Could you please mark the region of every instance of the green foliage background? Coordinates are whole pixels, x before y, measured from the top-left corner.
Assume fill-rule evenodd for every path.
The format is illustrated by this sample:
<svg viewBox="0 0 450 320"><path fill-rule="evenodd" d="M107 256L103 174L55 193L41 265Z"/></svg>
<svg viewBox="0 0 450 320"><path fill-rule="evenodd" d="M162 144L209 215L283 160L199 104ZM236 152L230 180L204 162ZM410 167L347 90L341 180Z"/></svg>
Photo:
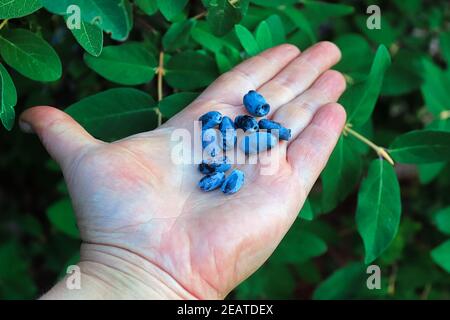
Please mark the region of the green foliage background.
<svg viewBox="0 0 450 320"><path fill-rule="evenodd" d="M76 263L79 237L67 191L58 168L45 153L35 137L20 133L14 115L33 105L54 105L65 109L97 137L110 141L157 126L159 121L168 119L192 101L203 88L242 60L272 46L286 42L305 48L319 40L332 40L342 49L343 59L336 67L347 79L348 89L340 101L348 111L348 124L327 166L294 225L269 261L231 294L230 298L373 299L450 299L450 6L447 0L413 0L324 2L309 0L208 0L198 1L176 0L61 0L0 0L0 119L5 129L0 130L0 299L34 298L49 288L64 272L66 265ZM381 267L383 287L379 290L367 290L366 265L373 263ZM381 9L381 30L371 30L366 27L367 7L376 3ZM65 26L72 21L67 9L73 3L81 8L81 29L71 31ZM157 91L159 81L163 91Z"/></svg>

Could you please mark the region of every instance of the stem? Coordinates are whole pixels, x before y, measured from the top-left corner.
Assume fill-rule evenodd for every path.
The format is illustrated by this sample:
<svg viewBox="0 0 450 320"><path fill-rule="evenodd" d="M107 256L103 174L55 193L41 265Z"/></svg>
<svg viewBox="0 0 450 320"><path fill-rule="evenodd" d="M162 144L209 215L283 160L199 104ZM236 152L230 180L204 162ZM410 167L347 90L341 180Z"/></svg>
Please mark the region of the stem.
<svg viewBox="0 0 450 320"><path fill-rule="evenodd" d="M0 30L8 23L9 19L5 19L5 21L4 19L0 25Z"/></svg>
<svg viewBox="0 0 450 320"><path fill-rule="evenodd" d="M445 120L450 118L450 110L445 110L441 112L439 116L439 117L441 120Z"/></svg>
<svg viewBox="0 0 450 320"><path fill-rule="evenodd" d="M392 165L394 165L394 161L393 160L385 149L377 145L362 135L352 129L351 128L351 124L346 124L344 128L344 133L345 135L349 134L353 136L373 149L378 155L386 160Z"/></svg>
<svg viewBox="0 0 450 320"><path fill-rule="evenodd" d="M165 73L164 66L164 53L165 52L161 51L159 57L159 65L157 69L156 68L157 78L157 89L158 101L161 101L163 98L163 77ZM159 127L162 123L162 114L158 108L155 108L155 112L157 113L158 117L158 125Z"/></svg>
<svg viewBox="0 0 450 320"><path fill-rule="evenodd" d="M207 11L204 11L198 14L191 18L194 20L198 20L202 18L207 15Z"/></svg>
<svg viewBox="0 0 450 320"><path fill-rule="evenodd" d="M389 278L388 287L388 294L393 295L395 294L395 287L397 275L398 268L396 264L393 265L392 273Z"/></svg>

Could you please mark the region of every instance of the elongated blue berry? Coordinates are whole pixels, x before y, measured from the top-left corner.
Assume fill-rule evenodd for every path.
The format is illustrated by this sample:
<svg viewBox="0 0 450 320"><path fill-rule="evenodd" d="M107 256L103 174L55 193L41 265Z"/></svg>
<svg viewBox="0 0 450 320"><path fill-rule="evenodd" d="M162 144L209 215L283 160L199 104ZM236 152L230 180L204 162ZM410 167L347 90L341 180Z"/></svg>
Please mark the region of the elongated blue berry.
<svg viewBox="0 0 450 320"><path fill-rule="evenodd" d="M244 183L244 174L241 170L236 169L232 171L232 172L224 181L221 187L222 192L226 194L233 194L240 190Z"/></svg>
<svg viewBox="0 0 450 320"><path fill-rule="evenodd" d="M261 119L258 124L260 129L265 129L269 132L272 132L272 130L278 130L278 136L280 140L286 140L286 141L290 140L291 136L291 130L284 127L279 123L268 119Z"/></svg>
<svg viewBox="0 0 450 320"><path fill-rule="evenodd" d="M243 99L243 103L249 113L254 116L258 117L262 117L268 114L270 110L270 105L268 104L263 96L257 92L253 90L251 90L245 95Z"/></svg>
<svg viewBox="0 0 450 320"><path fill-rule="evenodd" d="M244 137L241 141L240 147L242 151L243 151L247 154L253 154L261 152L269 149L276 145L277 141L276 137L270 133L266 131L261 131L257 132L254 132Z"/></svg>
<svg viewBox="0 0 450 320"><path fill-rule="evenodd" d="M200 180L198 184L199 188L203 190L204 191L210 191L214 190L218 188L222 185L225 180L225 174L222 172L215 172L215 173L207 175Z"/></svg>
<svg viewBox="0 0 450 320"><path fill-rule="evenodd" d="M222 119L222 115L220 112L216 111L210 111L200 117L199 119L202 123L202 130L207 130L205 129L213 128L221 123Z"/></svg>
<svg viewBox="0 0 450 320"><path fill-rule="evenodd" d="M210 128L202 131L202 146L204 155L206 154L207 156L214 157L220 152L220 147L221 143L219 140L220 133L218 130Z"/></svg>
<svg viewBox="0 0 450 320"><path fill-rule="evenodd" d="M257 120L253 117L248 115L240 115L235 118L235 119L234 123L236 128L240 128L241 129L245 131L243 132L250 131L257 131L259 128Z"/></svg>
<svg viewBox="0 0 450 320"><path fill-rule="evenodd" d="M236 143L237 138L236 131L234 123L232 119L226 116L224 116L219 126L219 129L222 135L222 140L223 138L222 145L223 149L226 150L233 148Z"/></svg>
<svg viewBox="0 0 450 320"><path fill-rule="evenodd" d="M204 174L211 174L215 172L224 172L228 171L231 167L231 163L229 163L227 157L225 156L221 156L223 157L219 157L213 158L209 160L203 160L199 165L199 171Z"/></svg>

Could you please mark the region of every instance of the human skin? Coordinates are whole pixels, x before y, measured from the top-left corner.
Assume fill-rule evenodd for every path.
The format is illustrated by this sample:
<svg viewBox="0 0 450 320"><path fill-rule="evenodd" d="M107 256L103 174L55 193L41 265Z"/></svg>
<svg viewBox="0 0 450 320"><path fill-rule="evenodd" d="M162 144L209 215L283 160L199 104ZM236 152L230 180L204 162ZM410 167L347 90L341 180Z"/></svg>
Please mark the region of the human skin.
<svg viewBox="0 0 450 320"><path fill-rule="evenodd" d="M69 290L64 279L41 298L50 299L222 299L234 288L259 268L273 252L296 218L307 196L325 165L337 141L345 123L345 111L336 101L345 89L345 80L341 74L329 69L341 59L339 49L332 43L320 42L301 53L295 46L286 44L275 47L245 61L216 80L192 103L180 113L155 130L138 134L112 143L106 143L93 138L72 118L58 109L45 106L30 108L21 115L20 126L26 132L36 133L49 153L61 166L75 210L82 243L80 251L81 290ZM174 128L192 128L192 122L208 111L216 110L234 119L237 115L246 113L242 103L242 96L250 90L258 90L272 106L268 117L292 130L292 139L288 142L282 141L268 157L277 157L279 164L273 175L260 175L261 164L237 166L245 172L246 180L242 189L234 195L225 195L219 191L204 193L196 187L201 175L194 165L174 165L171 160L170 135Z"/></svg>

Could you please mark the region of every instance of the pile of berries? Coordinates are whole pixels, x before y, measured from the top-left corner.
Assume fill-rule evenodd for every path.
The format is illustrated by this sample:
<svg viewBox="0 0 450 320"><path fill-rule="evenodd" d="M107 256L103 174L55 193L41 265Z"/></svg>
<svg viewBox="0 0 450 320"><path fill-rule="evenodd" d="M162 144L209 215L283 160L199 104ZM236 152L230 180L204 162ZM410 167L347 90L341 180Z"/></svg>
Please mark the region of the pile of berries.
<svg viewBox="0 0 450 320"><path fill-rule="evenodd" d="M199 187L204 191L211 191L220 187L225 194L233 194L240 190L244 182L244 174L241 170L235 169L227 176L224 175L231 167L226 155L218 156L219 148L225 151L233 149L237 142L237 129L242 129L245 133L239 147L246 154L255 154L269 149L276 145L278 139L288 141L291 137L291 130L283 127L280 123L264 118L257 121L254 117L264 117L270 112L270 106L262 95L252 89L243 97L243 103L247 111L252 115L239 115L233 120L217 111L211 111L201 116L199 120L202 124L202 147L207 150L209 157L199 165L199 171L207 175L198 182ZM217 126L220 133L215 130Z"/></svg>

